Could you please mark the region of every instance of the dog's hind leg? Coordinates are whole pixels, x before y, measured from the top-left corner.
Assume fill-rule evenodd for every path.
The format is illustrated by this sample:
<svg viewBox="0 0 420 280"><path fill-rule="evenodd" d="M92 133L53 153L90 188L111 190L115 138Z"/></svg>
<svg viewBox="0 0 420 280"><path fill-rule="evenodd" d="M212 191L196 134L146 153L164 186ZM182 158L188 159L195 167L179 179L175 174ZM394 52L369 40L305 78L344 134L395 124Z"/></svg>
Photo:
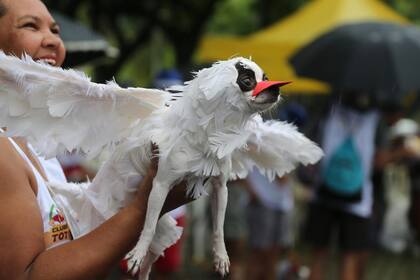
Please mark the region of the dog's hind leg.
<svg viewBox="0 0 420 280"><path fill-rule="evenodd" d="M223 229L226 209L228 196L227 187L227 180L221 176L212 180L213 186L213 190L211 202L212 202L213 235L213 246L214 262L214 266L217 272L224 276L229 273L229 268L230 264L224 241L224 234Z"/></svg>

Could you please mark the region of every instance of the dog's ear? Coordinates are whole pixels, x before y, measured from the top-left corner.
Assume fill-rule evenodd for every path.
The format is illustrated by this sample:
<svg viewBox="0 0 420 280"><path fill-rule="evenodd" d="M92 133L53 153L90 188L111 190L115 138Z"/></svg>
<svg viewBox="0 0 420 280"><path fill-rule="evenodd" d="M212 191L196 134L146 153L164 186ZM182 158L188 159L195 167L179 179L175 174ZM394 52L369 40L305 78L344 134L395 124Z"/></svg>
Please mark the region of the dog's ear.
<svg viewBox="0 0 420 280"><path fill-rule="evenodd" d="M214 63L212 67L203 69L198 72L196 78L198 79L200 92L203 94L206 100L211 100L233 87L238 87L236 83L237 76L238 74L234 64L229 61L222 61Z"/></svg>

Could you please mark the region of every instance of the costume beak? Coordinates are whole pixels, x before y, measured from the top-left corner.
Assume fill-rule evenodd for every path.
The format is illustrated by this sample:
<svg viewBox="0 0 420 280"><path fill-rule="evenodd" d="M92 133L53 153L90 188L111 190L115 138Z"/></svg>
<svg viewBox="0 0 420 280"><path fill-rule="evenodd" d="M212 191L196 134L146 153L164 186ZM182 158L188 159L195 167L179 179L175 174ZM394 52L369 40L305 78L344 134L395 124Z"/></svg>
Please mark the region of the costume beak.
<svg viewBox="0 0 420 280"><path fill-rule="evenodd" d="M260 93L266 89L270 88L275 86L280 87L287 84L291 83L291 81L260 81L262 82L258 82L252 94L252 96L256 96Z"/></svg>

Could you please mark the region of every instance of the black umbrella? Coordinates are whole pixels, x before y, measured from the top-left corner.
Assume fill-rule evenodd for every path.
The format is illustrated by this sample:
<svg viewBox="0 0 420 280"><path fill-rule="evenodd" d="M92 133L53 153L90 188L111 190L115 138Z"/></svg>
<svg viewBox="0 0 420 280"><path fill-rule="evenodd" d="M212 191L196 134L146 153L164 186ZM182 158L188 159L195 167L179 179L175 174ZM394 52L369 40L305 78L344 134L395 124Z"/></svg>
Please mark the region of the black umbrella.
<svg viewBox="0 0 420 280"><path fill-rule="evenodd" d="M410 25L403 25L381 22L365 22L344 25L322 35L301 49L291 57L290 61L298 75L317 79L330 83L332 87L340 91L354 92L359 90L368 91L375 94L376 98L380 100L398 99L406 92L420 89L420 29Z"/></svg>
<svg viewBox="0 0 420 280"><path fill-rule="evenodd" d="M100 35L77 22L57 12L53 12L53 16L59 25L61 30L60 34L66 47L67 53L63 67L71 67L83 64L99 58L115 55L118 51L114 48Z"/></svg>

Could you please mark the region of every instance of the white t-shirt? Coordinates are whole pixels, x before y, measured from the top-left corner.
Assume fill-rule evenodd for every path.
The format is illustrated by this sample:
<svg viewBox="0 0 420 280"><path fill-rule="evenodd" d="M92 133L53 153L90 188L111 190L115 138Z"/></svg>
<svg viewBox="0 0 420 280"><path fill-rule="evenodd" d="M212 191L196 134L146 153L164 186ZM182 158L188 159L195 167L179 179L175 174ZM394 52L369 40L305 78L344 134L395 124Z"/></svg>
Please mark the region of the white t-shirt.
<svg viewBox="0 0 420 280"><path fill-rule="evenodd" d="M294 203L291 187L288 182L281 183L276 180L270 182L268 178L260 173L255 167L248 175L248 181L250 186L262 202L266 207L286 212L292 210Z"/></svg>
<svg viewBox="0 0 420 280"><path fill-rule="evenodd" d="M373 201L372 192L372 186L371 177L373 160L375 149L375 137L376 129L378 124L379 116L377 112L373 110L365 113L359 113L338 105L333 107L329 116L326 121L323 133L322 145L325 155L321 163L322 168L323 168L339 145L351 134L362 161L362 166L364 173L362 192L362 198L360 202L342 204L325 201L334 207L342 209L356 215L363 217L369 217L371 213ZM321 199L316 197L315 199Z"/></svg>

